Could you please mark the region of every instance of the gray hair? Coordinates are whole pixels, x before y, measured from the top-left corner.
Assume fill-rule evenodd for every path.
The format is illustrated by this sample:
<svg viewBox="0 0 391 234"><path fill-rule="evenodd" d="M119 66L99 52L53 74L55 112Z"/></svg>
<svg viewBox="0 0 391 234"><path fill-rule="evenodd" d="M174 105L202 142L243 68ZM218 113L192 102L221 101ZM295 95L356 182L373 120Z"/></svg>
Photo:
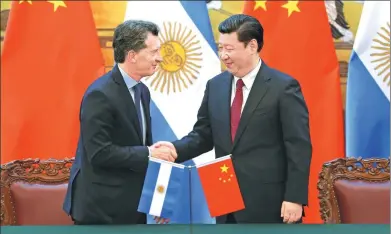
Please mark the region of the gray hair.
<svg viewBox="0 0 391 234"><path fill-rule="evenodd" d="M118 25L115 30L113 39L114 59L116 63L124 63L126 55L129 51L133 51L137 52L146 47L145 41L147 38L148 32L157 37L159 32L159 27L155 24L151 22L147 21L137 20L128 20Z"/></svg>

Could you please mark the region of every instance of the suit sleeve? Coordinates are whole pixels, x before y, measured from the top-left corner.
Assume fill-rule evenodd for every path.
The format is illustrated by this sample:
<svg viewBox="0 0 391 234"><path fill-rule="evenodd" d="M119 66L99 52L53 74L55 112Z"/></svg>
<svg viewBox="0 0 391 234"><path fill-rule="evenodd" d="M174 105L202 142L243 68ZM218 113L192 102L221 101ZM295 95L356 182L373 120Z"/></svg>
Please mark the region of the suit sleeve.
<svg viewBox="0 0 391 234"><path fill-rule="evenodd" d="M112 108L107 97L100 91L92 91L86 95L82 105L82 110L80 118L81 126L81 135L88 160L92 165L101 167L120 168L126 168L135 171L142 171L146 170L149 151L147 146L120 146L113 144L111 135L115 130L113 127L115 121Z"/></svg>
<svg viewBox="0 0 391 234"><path fill-rule="evenodd" d="M208 80L204 94L202 102L197 115L197 120L192 131L188 135L177 141L173 142L173 146L174 145L178 154L177 162L183 162L193 158L200 155L213 149L213 138L210 123L208 107L209 89L209 82Z"/></svg>
<svg viewBox="0 0 391 234"><path fill-rule="evenodd" d="M299 84L296 80L292 80L285 88L279 103L280 113L280 118L282 125L283 138L287 157L287 178L285 194L285 201L297 203L304 205L308 205L308 190L310 165L312 154L312 148L309 129L309 116L307 107Z"/></svg>

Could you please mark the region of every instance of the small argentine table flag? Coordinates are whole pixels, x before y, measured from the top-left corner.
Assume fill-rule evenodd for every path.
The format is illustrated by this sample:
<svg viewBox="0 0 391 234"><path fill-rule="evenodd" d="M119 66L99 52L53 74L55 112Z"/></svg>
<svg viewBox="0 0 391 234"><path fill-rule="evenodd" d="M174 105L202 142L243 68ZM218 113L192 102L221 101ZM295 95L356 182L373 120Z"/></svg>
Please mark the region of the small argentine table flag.
<svg viewBox="0 0 391 234"><path fill-rule="evenodd" d="M173 213L176 209L178 199L181 195L181 187L183 183L185 166L180 164L170 162L150 157L144 184L138 208L139 212L164 218L171 218Z"/></svg>

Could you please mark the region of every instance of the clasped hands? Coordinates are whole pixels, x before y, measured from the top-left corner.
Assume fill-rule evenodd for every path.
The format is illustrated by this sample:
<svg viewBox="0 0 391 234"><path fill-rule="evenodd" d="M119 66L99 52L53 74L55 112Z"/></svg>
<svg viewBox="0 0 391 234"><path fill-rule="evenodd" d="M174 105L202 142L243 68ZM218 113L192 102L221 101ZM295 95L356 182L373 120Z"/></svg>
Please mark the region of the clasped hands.
<svg viewBox="0 0 391 234"><path fill-rule="evenodd" d="M171 162L175 162L175 161L177 158L177 154L176 150L174 146L171 142L161 141L159 142L158 142L149 147L149 148L151 152L151 157L157 158L163 160Z"/></svg>

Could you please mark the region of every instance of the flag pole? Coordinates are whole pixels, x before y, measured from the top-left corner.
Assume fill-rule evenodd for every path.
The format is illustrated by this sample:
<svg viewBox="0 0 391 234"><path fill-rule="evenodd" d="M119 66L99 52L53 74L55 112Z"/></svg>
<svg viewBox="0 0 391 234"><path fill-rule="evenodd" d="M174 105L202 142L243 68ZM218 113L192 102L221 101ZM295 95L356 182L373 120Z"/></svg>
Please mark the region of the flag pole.
<svg viewBox="0 0 391 234"><path fill-rule="evenodd" d="M190 234L194 233L193 232L192 225L192 216L193 218L192 213L192 191L191 186L192 188L191 179L191 171L193 166L189 166L189 203L190 209L189 207L190 215Z"/></svg>

